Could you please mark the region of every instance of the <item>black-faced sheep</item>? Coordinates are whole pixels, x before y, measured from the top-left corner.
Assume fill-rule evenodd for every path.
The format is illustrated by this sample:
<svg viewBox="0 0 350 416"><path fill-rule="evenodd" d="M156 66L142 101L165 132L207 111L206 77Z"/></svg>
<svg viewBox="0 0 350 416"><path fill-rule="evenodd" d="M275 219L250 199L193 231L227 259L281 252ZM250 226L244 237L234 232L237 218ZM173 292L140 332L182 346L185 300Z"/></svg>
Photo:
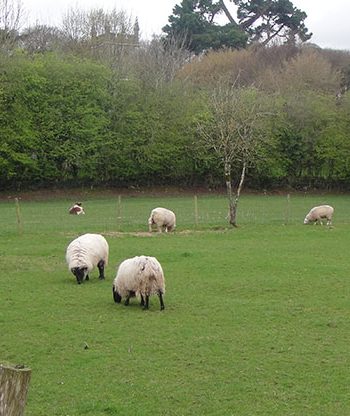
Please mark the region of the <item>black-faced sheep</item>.
<svg viewBox="0 0 350 416"><path fill-rule="evenodd" d="M98 234L84 234L71 242L68 246L66 252L66 260L69 270L73 273L77 280L77 284L81 284L85 280L89 280L89 274L96 265L99 270L99 279L101 280L105 278L104 273L104 268L108 263L109 247L107 242L103 236Z"/></svg>
<svg viewBox="0 0 350 416"><path fill-rule="evenodd" d="M164 309L163 295L165 292L165 285L164 274L161 265L155 257L143 256L138 256L124 260L119 266L113 284L113 298L116 303L120 303L122 298L126 298L124 304L128 306L130 298L140 295L141 299L141 305L145 309L149 309L149 297L154 294L158 295L160 303L160 310Z"/></svg>
<svg viewBox="0 0 350 416"><path fill-rule="evenodd" d="M318 223L322 225L322 219L327 219L327 225L331 225L334 211L334 207L327 205L320 205L322 206L317 206L311 209L304 219L304 224L308 224L313 223L317 224Z"/></svg>
<svg viewBox="0 0 350 416"><path fill-rule="evenodd" d="M69 208L69 214L76 215L86 214L85 213L83 206L82 208L82 203L78 202L76 202L73 206Z"/></svg>
<svg viewBox="0 0 350 416"><path fill-rule="evenodd" d="M176 217L174 212L165 208L159 207L152 210L148 222L149 228L149 232L152 232L152 225L156 225L157 228L160 233L164 230L166 232L174 230L176 226Z"/></svg>

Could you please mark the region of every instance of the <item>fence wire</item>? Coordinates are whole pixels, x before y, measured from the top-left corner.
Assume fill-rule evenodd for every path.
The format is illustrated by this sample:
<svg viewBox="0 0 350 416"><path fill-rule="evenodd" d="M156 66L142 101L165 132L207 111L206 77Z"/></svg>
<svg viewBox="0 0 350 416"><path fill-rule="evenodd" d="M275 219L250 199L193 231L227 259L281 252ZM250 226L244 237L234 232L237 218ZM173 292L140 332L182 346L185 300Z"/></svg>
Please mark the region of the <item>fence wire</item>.
<svg viewBox="0 0 350 416"><path fill-rule="evenodd" d="M15 198L0 202L0 234L13 232L22 233L60 232L73 235L88 232L109 232L148 231L148 217L153 208L161 206L171 209L177 214L177 230L219 228L228 226L228 204L225 196L220 195L165 197L136 197L118 196L114 198L98 199L89 199L82 202L87 215L76 216L67 214L73 200L22 201L19 196L17 203ZM243 225L292 225L303 224L304 217L313 206L323 204L329 204L335 206L334 223L350 223L350 199L349 195L286 195L242 195L238 204L237 223Z"/></svg>

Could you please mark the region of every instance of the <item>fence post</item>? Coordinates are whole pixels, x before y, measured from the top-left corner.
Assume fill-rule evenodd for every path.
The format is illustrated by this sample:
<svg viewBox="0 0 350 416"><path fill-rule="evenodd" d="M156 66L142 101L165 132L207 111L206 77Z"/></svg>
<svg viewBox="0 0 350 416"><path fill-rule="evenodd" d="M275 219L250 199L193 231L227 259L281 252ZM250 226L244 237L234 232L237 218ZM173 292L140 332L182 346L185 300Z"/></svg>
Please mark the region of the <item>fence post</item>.
<svg viewBox="0 0 350 416"><path fill-rule="evenodd" d="M0 416L23 416L24 412L31 374L31 369L19 365L15 366L0 364Z"/></svg>
<svg viewBox="0 0 350 416"><path fill-rule="evenodd" d="M121 195L118 195L117 212L117 220L118 228L121 228L122 212L121 199Z"/></svg>
<svg viewBox="0 0 350 416"><path fill-rule="evenodd" d="M288 225L290 217L290 195L288 192L287 197L287 202L285 216L285 225Z"/></svg>
<svg viewBox="0 0 350 416"><path fill-rule="evenodd" d="M195 225L198 226L198 220L199 216L198 215L198 199L197 195L194 195L194 211L195 221Z"/></svg>
<svg viewBox="0 0 350 416"><path fill-rule="evenodd" d="M15 201L16 211L17 225L18 233L21 234L22 234L23 230L22 219L20 207L19 202L19 200L16 196Z"/></svg>

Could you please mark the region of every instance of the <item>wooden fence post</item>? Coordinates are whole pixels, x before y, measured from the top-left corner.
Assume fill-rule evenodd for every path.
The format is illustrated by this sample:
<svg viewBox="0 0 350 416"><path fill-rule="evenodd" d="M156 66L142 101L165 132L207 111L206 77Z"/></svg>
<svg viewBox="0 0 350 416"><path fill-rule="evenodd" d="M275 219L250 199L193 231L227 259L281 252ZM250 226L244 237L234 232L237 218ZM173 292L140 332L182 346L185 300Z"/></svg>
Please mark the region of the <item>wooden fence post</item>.
<svg viewBox="0 0 350 416"><path fill-rule="evenodd" d="M25 407L31 374L31 369L21 366L13 366L0 364L0 416L23 416Z"/></svg>
<svg viewBox="0 0 350 416"><path fill-rule="evenodd" d="M285 225L288 225L289 224L290 214L290 195L288 192L287 197L287 202L285 214Z"/></svg>
<svg viewBox="0 0 350 416"><path fill-rule="evenodd" d="M198 200L197 195L194 195L194 211L195 221L195 225L198 226Z"/></svg>
<svg viewBox="0 0 350 416"><path fill-rule="evenodd" d="M119 231L121 229L122 217L122 208L121 195L118 195L117 210L117 221Z"/></svg>
<svg viewBox="0 0 350 416"><path fill-rule="evenodd" d="M23 230L22 221L21 213L20 209L19 200L16 196L15 200L16 212L17 223L18 233L21 234L22 234Z"/></svg>

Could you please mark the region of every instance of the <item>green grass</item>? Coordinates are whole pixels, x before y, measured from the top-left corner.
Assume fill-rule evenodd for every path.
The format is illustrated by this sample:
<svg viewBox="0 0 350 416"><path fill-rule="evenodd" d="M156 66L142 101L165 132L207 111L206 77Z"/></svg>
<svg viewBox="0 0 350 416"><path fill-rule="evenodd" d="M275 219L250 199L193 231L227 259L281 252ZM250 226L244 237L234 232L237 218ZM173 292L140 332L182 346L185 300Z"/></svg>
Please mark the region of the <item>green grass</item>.
<svg viewBox="0 0 350 416"><path fill-rule="evenodd" d="M68 216L67 211L71 201L59 200L20 203L22 224L18 230L14 201L0 203L0 264L1 270L0 311L0 361L25 364L33 369L26 411L26 416L185 415L323 415L350 415L349 371L350 345L350 291L349 268L350 228L349 197L344 195L291 196L288 203L286 196L242 196L238 217L239 228L231 230L226 225L226 201L224 197L204 196L198 198L199 218L195 225L194 202L192 197L122 197L120 219L117 199L95 198L84 201L86 216ZM124 259L139 254L155 255L163 265L166 279L165 311L160 312L158 298L151 298L150 311L142 311L135 300L127 307L113 303L111 286L117 264ZM110 244L110 263L106 271L107 280L99 282L95 270L90 281L79 286L67 269L64 258L66 246L77 235L86 232L102 232ZM149 236L135 232L146 231L149 212L154 206L165 206L176 210L179 226L174 234ZM325 202L335 205L334 227L302 226L303 217L312 206Z"/></svg>

